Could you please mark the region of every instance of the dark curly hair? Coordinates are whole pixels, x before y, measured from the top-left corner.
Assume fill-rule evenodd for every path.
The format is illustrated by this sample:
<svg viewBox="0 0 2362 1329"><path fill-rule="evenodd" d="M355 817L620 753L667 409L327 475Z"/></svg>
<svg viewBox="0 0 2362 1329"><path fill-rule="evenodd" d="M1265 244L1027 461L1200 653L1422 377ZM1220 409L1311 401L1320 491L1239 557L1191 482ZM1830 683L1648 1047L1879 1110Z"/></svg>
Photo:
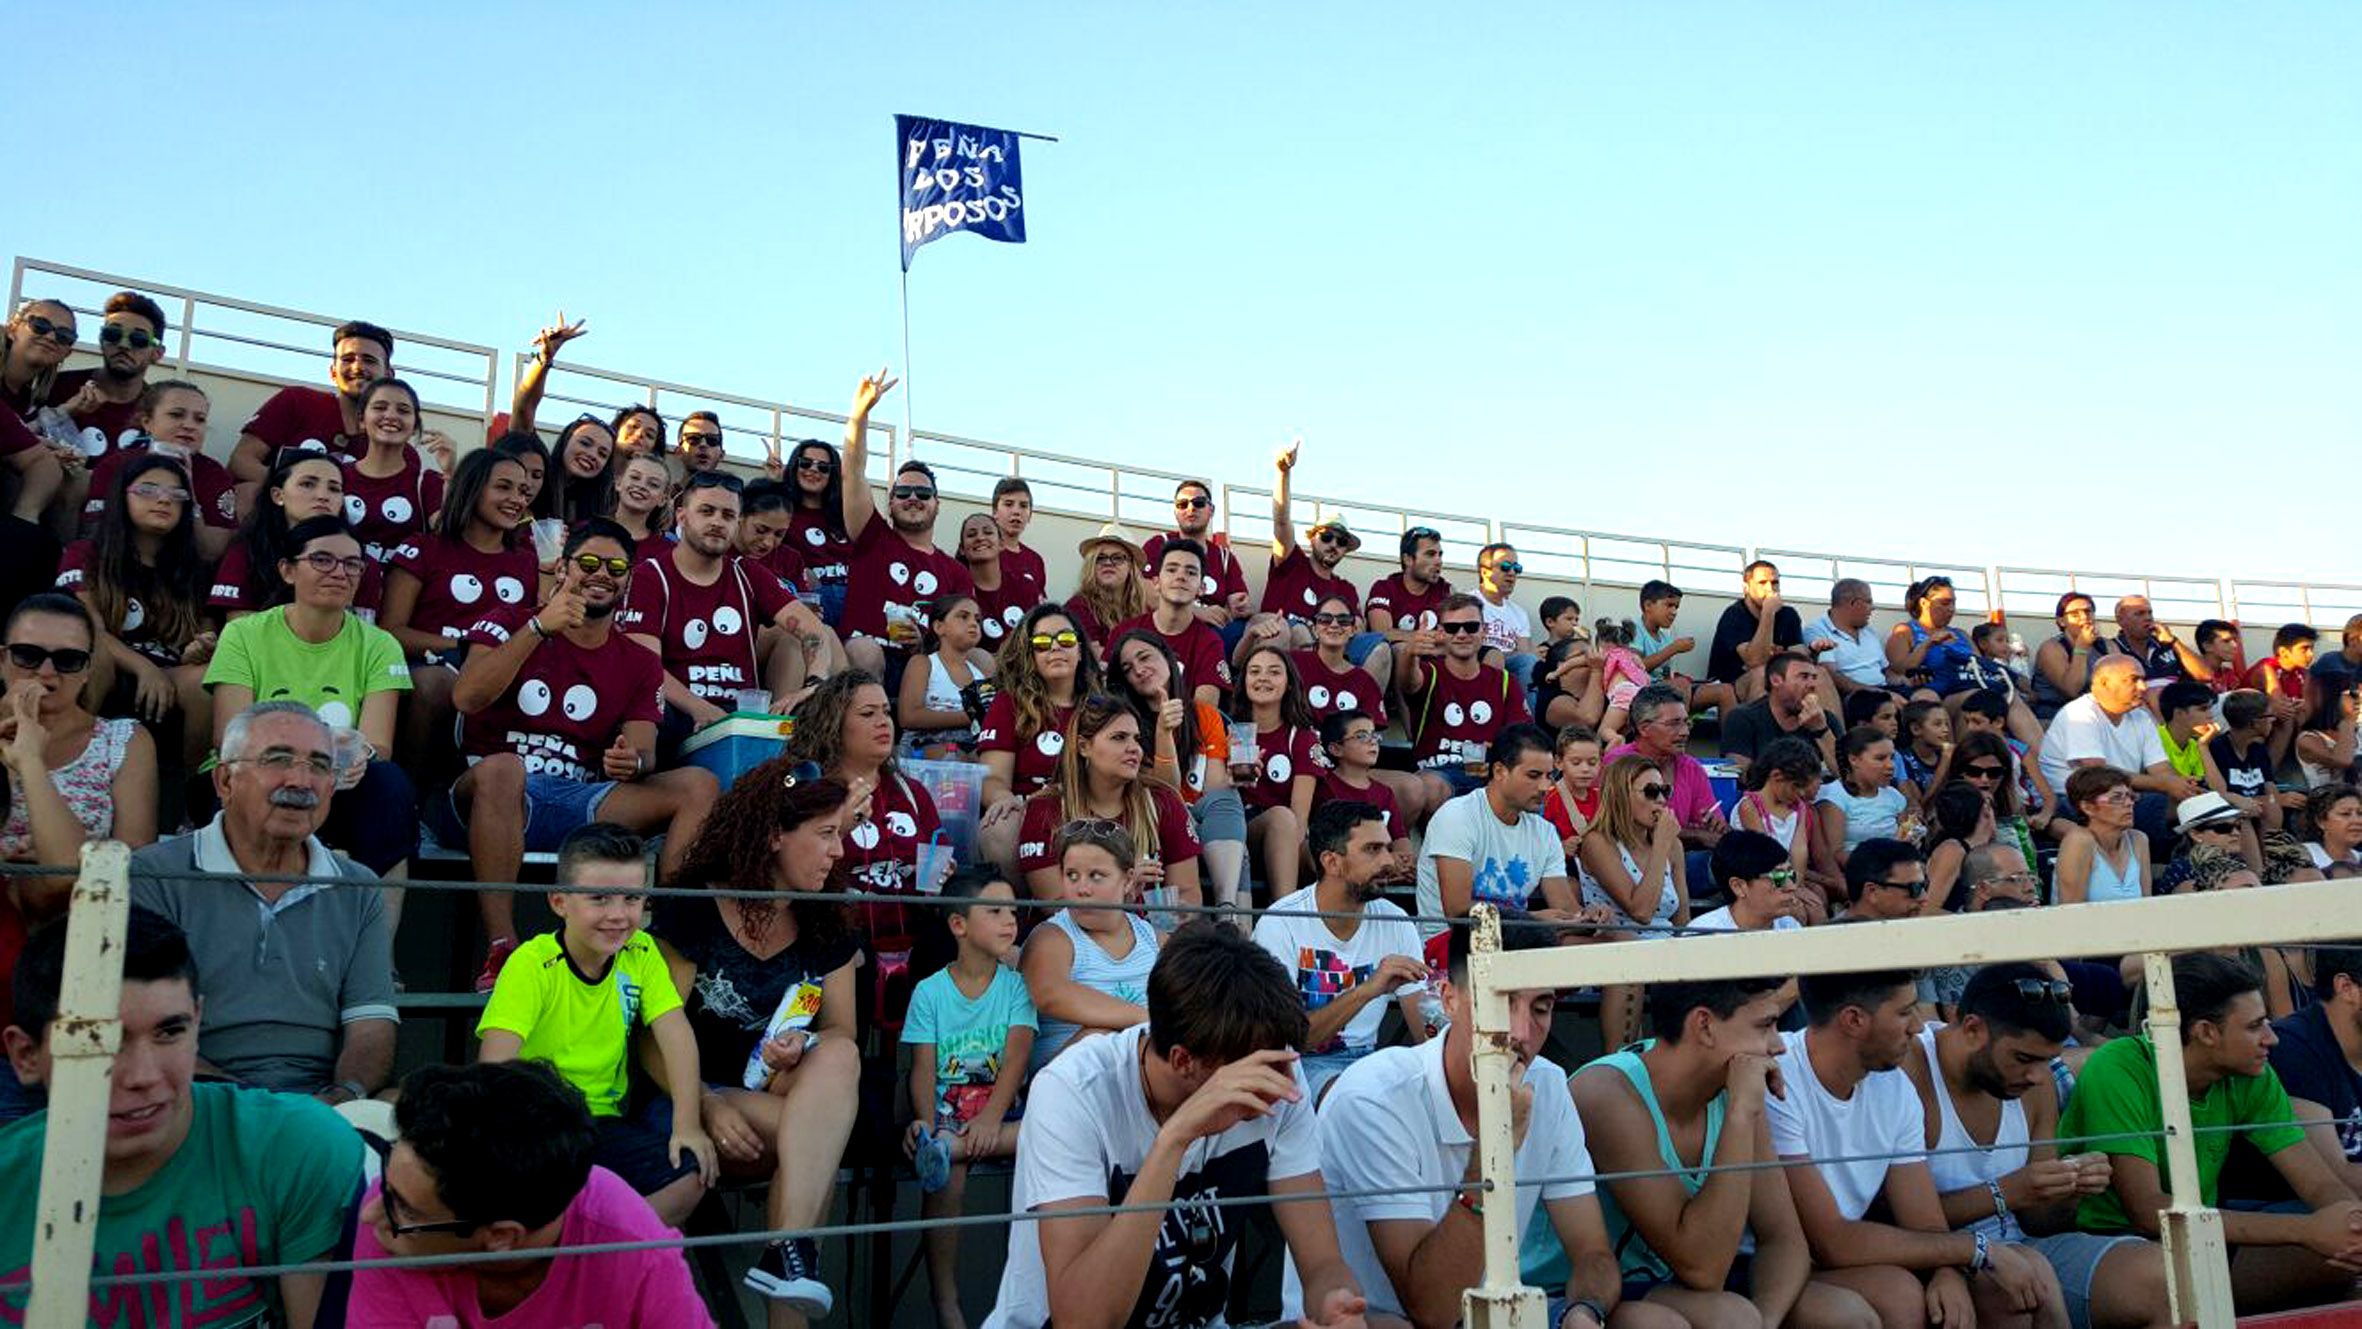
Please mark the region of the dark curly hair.
<svg viewBox="0 0 2362 1329"><path fill-rule="evenodd" d="M865 671L850 669L822 680L794 710L794 727L783 745L783 755L795 760L813 762L828 771L836 767L842 756L844 725L855 695L863 686L883 688L882 682ZM891 750L879 769L881 782L891 778L897 769ZM892 697L887 697L890 715Z"/></svg>
<svg viewBox="0 0 2362 1329"><path fill-rule="evenodd" d="M841 807L849 793L846 785L831 779L796 779L795 770L805 760L785 753L744 772L713 805L678 869L677 882L686 885L724 886L734 889L759 889L771 883L774 858L771 841L776 833L794 830ZM842 911L834 904L797 898L787 901L801 944L835 941L844 931ZM768 900L746 899L739 904L751 925L768 927L777 904Z"/></svg>

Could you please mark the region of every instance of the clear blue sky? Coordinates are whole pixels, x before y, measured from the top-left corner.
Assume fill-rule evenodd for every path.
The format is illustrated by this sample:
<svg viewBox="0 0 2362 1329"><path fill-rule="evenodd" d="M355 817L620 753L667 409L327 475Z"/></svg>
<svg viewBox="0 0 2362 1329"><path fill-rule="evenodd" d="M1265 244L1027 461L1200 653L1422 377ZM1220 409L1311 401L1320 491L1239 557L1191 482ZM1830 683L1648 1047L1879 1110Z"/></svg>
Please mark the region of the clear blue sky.
<svg viewBox="0 0 2362 1329"><path fill-rule="evenodd" d="M2362 7L2354 4L1874 4L1107 6L538 5L406 3L386 10L123 3L100 25L72 6L25 9L9 21L24 66L3 134L18 190L0 249L517 348L558 305L593 320L584 361L839 409L862 370L899 359L891 114L900 110L1062 135L1025 151L1030 244L1014 248L957 236L922 251L912 271L918 426L1262 481L1273 443L1304 433L1303 487L1593 529L1929 558L2352 580L2362 286Z"/></svg>

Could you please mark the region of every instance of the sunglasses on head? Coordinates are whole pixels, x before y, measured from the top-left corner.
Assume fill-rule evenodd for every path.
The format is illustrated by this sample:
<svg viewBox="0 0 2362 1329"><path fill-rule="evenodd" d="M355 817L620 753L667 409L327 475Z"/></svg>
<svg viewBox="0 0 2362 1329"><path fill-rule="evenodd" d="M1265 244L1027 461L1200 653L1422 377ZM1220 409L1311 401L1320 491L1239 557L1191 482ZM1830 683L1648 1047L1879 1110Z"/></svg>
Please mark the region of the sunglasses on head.
<svg viewBox="0 0 2362 1329"><path fill-rule="evenodd" d="M100 325L98 340L102 345L126 344L132 350L144 350L161 344L161 339L144 329L128 328L118 324L109 323Z"/></svg>
<svg viewBox="0 0 2362 1329"><path fill-rule="evenodd" d="M1312 617L1312 622L1317 626L1351 626L1355 617L1350 613L1332 613L1315 613Z"/></svg>
<svg viewBox="0 0 2362 1329"><path fill-rule="evenodd" d="M76 332L72 323L60 324L38 315L27 315L26 325L36 338L49 338L64 346L72 346L76 340Z"/></svg>
<svg viewBox="0 0 2362 1329"><path fill-rule="evenodd" d="M1404 540L1416 542L1416 541L1432 539L1441 542L1440 532L1431 527L1421 526L1416 526L1407 530L1404 534Z"/></svg>
<svg viewBox="0 0 2362 1329"><path fill-rule="evenodd" d="M2026 978L2015 979L2013 985L2018 996L2023 1000L2063 1005L2071 1004L2072 984L2062 980Z"/></svg>
<svg viewBox="0 0 2362 1329"><path fill-rule="evenodd" d="M1192 511L1212 508L1212 499L1203 496L1179 497L1174 500L1174 508L1181 511Z"/></svg>
<svg viewBox="0 0 2362 1329"><path fill-rule="evenodd" d="M1031 649L1038 651L1053 649L1071 649L1080 646L1080 634L1071 628L1059 630L1053 633L1038 632L1030 635L1029 642Z"/></svg>
<svg viewBox="0 0 2362 1329"><path fill-rule="evenodd" d="M60 674L80 674L89 668L94 654L89 650L77 648L47 648L27 643L13 643L6 646L7 656L17 668L30 672L38 671L45 663L52 664Z"/></svg>
<svg viewBox="0 0 2362 1329"><path fill-rule="evenodd" d="M619 577L624 575L632 568L631 560L626 557L604 557L584 551L575 555L571 562L585 574L593 574L604 568L610 575Z"/></svg>
<svg viewBox="0 0 2362 1329"><path fill-rule="evenodd" d="M891 487L890 493L893 500L904 500L927 501L936 497L936 491L932 486L924 485L898 484Z"/></svg>
<svg viewBox="0 0 2362 1329"><path fill-rule="evenodd" d="M792 789L800 785L820 780L824 774L823 768L816 762L807 760L798 762L789 769L783 779L783 787Z"/></svg>
<svg viewBox="0 0 2362 1329"><path fill-rule="evenodd" d="M1483 629L1483 623L1479 621L1444 622L1438 624L1438 630L1448 635L1464 635L1480 633Z"/></svg>

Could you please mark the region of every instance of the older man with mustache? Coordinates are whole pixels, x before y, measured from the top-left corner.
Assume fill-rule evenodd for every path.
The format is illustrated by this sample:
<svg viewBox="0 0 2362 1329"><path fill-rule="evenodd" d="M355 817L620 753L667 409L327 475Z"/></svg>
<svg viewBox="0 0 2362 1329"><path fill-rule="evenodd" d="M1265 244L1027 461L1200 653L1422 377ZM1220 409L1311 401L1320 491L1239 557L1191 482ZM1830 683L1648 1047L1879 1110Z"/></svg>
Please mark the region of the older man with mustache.
<svg viewBox="0 0 2362 1329"><path fill-rule="evenodd" d="M310 706L269 700L249 707L228 722L213 779L222 810L209 825L142 850L132 860L134 901L171 919L188 934L204 1003L199 1072L279 1091L310 1093L331 1104L368 1096L384 1086L390 1073L396 1029L388 915L374 874L329 850L315 836L335 787L334 743L330 728ZM218 873L246 880L195 878L197 873Z"/></svg>

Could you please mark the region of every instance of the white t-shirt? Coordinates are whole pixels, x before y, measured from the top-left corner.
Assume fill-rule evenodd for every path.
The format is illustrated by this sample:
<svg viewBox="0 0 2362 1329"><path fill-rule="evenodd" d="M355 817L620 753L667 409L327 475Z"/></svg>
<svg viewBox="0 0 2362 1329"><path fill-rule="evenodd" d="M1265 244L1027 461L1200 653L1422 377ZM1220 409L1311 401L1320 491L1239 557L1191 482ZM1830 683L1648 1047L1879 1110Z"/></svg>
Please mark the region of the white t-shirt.
<svg viewBox="0 0 2362 1329"><path fill-rule="evenodd" d="M1902 1069L1872 1072L1854 1090L1850 1100L1833 1098L1810 1065L1804 1049L1809 1029L1782 1034L1781 1069L1788 1093L1765 1100L1774 1151L1783 1156L1865 1160L1815 1164L1845 1220L1860 1220L1882 1189L1890 1166L1925 1161L1924 1113L1916 1090Z"/></svg>
<svg viewBox="0 0 2362 1329"><path fill-rule="evenodd" d="M1566 876L1564 847L1554 828L1539 813L1520 813L1516 825L1504 825L1490 807L1485 789L1449 800L1432 814L1422 845L1416 871L1416 902L1421 916L1441 916L1443 909L1434 861L1438 855L1466 861L1471 867L1471 902L1527 908L1545 878ZM1442 923L1420 923L1423 938L1444 931Z"/></svg>
<svg viewBox="0 0 2362 1329"><path fill-rule="evenodd" d="M2043 773L2051 788L2062 793L2073 762L2098 757L2108 765L2135 775L2168 760L2153 716L2144 708L2137 708L2117 722L2111 720L2093 697L2087 694L2065 704L2053 718L2043 741L2041 762Z"/></svg>
<svg viewBox="0 0 2362 1329"><path fill-rule="evenodd" d="M1130 1324L1149 1329L1200 1329L1223 1325L1233 1259L1244 1224L1243 1208L1194 1205L1193 1200L1266 1195L1270 1183L1311 1175L1319 1169L1318 1132L1308 1092L1298 1076L1300 1099L1187 1147ZM1160 1125L1148 1109L1139 1062L1145 1025L1077 1042L1034 1079L1021 1130L1013 1183L1012 1211L1022 1213L1065 1199L1120 1204L1153 1144ZM1036 1221L1012 1223L1008 1255L994 1308L982 1329L1038 1329L1051 1319Z"/></svg>
<svg viewBox="0 0 2362 1329"><path fill-rule="evenodd" d="M1379 962L1387 956L1403 956L1424 966L1421 937L1400 908L1387 900L1370 900L1362 906L1363 919L1349 939L1340 940L1330 928L1331 920L1309 915L1318 908L1316 887L1305 887L1275 902L1256 922L1252 938L1293 976L1308 1013L1317 1011L1368 979ZM1329 1047L1307 1049L1314 1054L1373 1048L1386 1012L1386 1001L1373 999L1352 1018ZM1396 995L1425 990L1422 982L1397 989Z"/></svg>
<svg viewBox="0 0 2362 1329"><path fill-rule="evenodd" d="M1464 1177L1473 1143L1450 1100L1443 1067L1444 1036L1416 1046L1382 1048L1348 1069L1332 1083L1318 1113L1322 1178L1331 1192L1452 1185ZM1515 1154L1517 1222L1521 1234L1533 1219L1538 1202L1577 1198L1594 1192L1589 1179L1528 1184L1526 1179L1586 1177L1594 1170L1563 1070L1539 1056L1527 1065L1523 1079L1535 1091L1527 1135ZM1393 1220L1441 1221L1454 1198L1448 1191L1432 1191L1332 1200L1332 1215L1342 1257L1360 1285L1371 1311L1402 1315L1403 1308L1370 1239L1368 1223ZM1283 1269L1282 1321L1301 1317L1302 1288L1291 1260Z"/></svg>
<svg viewBox="0 0 2362 1329"><path fill-rule="evenodd" d="M1529 615L1511 598L1497 605L1480 592L1476 597L1480 603L1484 633L1484 646L1500 650L1506 654L1516 651L1519 637L1531 639L1531 623Z"/></svg>
<svg viewBox="0 0 2362 1329"><path fill-rule="evenodd" d="M1743 930L1735 921L1731 907L1726 905L1693 919L1689 926L1694 929L1739 931ZM1794 916L1782 915L1774 918L1769 931L1799 930L1802 926Z"/></svg>

